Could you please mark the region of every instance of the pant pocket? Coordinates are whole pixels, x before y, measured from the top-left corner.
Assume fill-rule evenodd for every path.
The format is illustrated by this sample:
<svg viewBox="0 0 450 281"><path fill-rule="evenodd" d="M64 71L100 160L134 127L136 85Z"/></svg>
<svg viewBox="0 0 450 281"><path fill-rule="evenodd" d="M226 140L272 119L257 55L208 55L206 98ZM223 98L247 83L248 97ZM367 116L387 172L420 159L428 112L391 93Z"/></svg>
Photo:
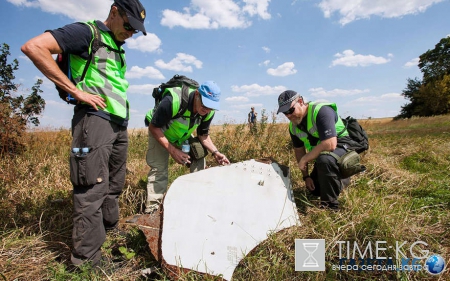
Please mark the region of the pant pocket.
<svg viewBox="0 0 450 281"><path fill-rule="evenodd" d="M71 152L70 157L70 180L74 186L87 186L102 182L103 180L101 171L103 166L101 162L102 157L100 157L100 149L92 149L91 151L85 154Z"/></svg>

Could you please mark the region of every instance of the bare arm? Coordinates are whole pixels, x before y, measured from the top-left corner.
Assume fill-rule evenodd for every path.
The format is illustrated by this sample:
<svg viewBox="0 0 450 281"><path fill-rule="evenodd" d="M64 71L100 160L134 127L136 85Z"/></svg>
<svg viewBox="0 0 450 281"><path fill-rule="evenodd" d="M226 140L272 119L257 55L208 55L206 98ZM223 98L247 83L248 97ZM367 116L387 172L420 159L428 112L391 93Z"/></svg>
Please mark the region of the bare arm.
<svg viewBox="0 0 450 281"><path fill-rule="evenodd" d="M30 58L30 59L35 65L46 77L65 91L71 94L77 100L91 105L97 110L97 106L105 109L106 105L104 99L100 96L86 93L76 88L75 86L59 68L52 56L52 54L57 54L62 53L62 50L53 36L48 32L44 33L31 39L21 47L22 52Z"/></svg>
<svg viewBox="0 0 450 281"><path fill-rule="evenodd" d="M198 137L203 146L209 151L210 151L216 160L220 165L229 164L231 164L230 163L226 156L218 151L216 147L212 141L209 135L200 135Z"/></svg>
<svg viewBox="0 0 450 281"><path fill-rule="evenodd" d="M170 143L166 137L164 135L163 131L159 128L150 123L148 129L149 127L149 133L151 133L156 140L168 151L171 156L176 162L180 164L191 163L189 159L190 157L189 155L183 152L179 149Z"/></svg>

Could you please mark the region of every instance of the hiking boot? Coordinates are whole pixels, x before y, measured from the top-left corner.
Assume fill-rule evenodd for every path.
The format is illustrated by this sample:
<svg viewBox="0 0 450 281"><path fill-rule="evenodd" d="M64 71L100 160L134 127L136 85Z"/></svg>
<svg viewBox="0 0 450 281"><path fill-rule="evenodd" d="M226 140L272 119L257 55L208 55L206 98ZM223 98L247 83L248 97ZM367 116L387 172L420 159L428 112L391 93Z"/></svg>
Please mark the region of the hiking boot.
<svg viewBox="0 0 450 281"><path fill-rule="evenodd" d="M149 206L145 208L144 213L147 214L152 214L156 212L159 208L159 204L152 204L154 205L149 205Z"/></svg>
<svg viewBox="0 0 450 281"><path fill-rule="evenodd" d="M343 190L343 189L348 187L350 184L351 183L350 178L343 178L345 179L341 179L341 190Z"/></svg>

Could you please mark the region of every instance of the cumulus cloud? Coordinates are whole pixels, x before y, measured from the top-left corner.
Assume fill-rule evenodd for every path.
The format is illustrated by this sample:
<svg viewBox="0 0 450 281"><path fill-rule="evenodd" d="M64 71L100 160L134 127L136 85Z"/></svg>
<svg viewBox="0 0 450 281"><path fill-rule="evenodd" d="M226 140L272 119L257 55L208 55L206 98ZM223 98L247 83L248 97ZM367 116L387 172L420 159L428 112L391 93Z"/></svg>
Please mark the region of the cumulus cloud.
<svg viewBox="0 0 450 281"><path fill-rule="evenodd" d="M161 51L160 47L161 45L161 41L155 34L151 33L147 33L147 36L142 35L135 38L130 38L125 41L127 42L126 46L131 49L136 49L142 52L155 52L160 53Z"/></svg>
<svg viewBox="0 0 450 281"><path fill-rule="evenodd" d="M268 74L274 76L286 76L295 74L298 71L294 68L295 66L296 65L292 62L287 62L283 64L274 69L275 68L269 68L267 71Z"/></svg>
<svg viewBox="0 0 450 281"><path fill-rule="evenodd" d="M152 95L153 88L158 87L159 85L158 83L157 85L151 84L147 84L137 85L133 84L129 86L127 93L130 94L137 94L148 95Z"/></svg>
<svg viewBox="0 0 450 281"><path fill-rule="evenodd" d="M247 97L256 97L260 96L277 95L286 90L287 88L283 86L273 86L275 87L267 86L261 86L257 84L252 84L250 85L245 85L239 86L233 85L231 88L233 92L243 93Z"/></svg>
<svg viewBox="0 0 450 281"><path fill-rule="evenodd" d="M270 53L271 49L265 46L262 47L262 48L266 53Z"/></svg>
<svg viewBox="0 0 450 281"><path fill-rule="evenodd" d="M178 26L190 29L204 29L233 28L246 28L252 24L248 17L258 16L265 20L270 19L270 15L267 10L270 0L245 0L242 2L238 2L239 4L232 0L191 0L190 6L183 8L183 12L180 12L167 9L162 12L161 25L170 27L171 28Z"/></svg>
<svg viewBox="0 0 450 281"><path fill-rule="evenodd" d="M339 22L342 26L356 20L370 18L372 15L384 18L399 18L406 15L415 14L423 12L432 5L445 1L443 0L378 0L322 0L318 6L323 11L325 18L330 18L335 13L339 13Z"/></svg>
<svg viewBox="0 0 450 281"><path fill-rule="evenodd" d="M420 58L419 60L419 58L415 58L411 60L404 65L405 68L409 68L413 67L418 66Z"/></svg>
<svg viewBox="0 0 450 281"><path fill-rule="evenodd" d="M162 69L165 69L175 71L189 72L193 72L193 70L192 65L196 67L197 69L201 69L203 63L194 56L183 53L177 53L177 56L173 59L167 63L166 63L162 60L157 60L155 63L156 66Z"/></svg>
<svg viewBox="0 0 450 281"><path fill-rule="evenodd" d="M45 12L48 12L54 14L61 14L67 16L67 17L77 21L86 21L92 19L106 19L108 15L112 1L108 0L97 0L95 1L89 0L67 1L53 0L6 0L9 2L17 6L23 6L29 8L36 8L40 9Z"/></svg>
<svg viewBox="0 0 450 281"><path fill-rule="evenodd" d="M249 98L248 97L240 96L235 96L231 97L227 97L225 100L225 101L230 102L248 102L249 100Z"/></svg>
<svg viewBox="0 0 450 281"><path fill-rule="evenodd" d="M260 63L259 62L259 66L264 66L262 65L267 66L268 66L270 62L270 60L265 60L264 62Z"/></svg>
<svg viewBox="0 0 450 281"><path fill-rule="evenodd" d="M341 53L338 53L334 55L338 59L333 60L331 66L342 65L350 67L363 66L368 66L374 64L384 64L389 62L391 60L382 57L378 57L371 55L367 55L355 54L355 52L351 50L346 50ZM392 54L388 54L388 57L392 57Z"/></svg>
<svg viewBox="0 0 450 281"><path fill-rule="evenodd" d="M149 66L142 68L138 66L133 66L132 68L127 71L126 75L127 79L138 79L144 77L150 78L153 79L165 79L165 78L161 72L157 69L153 67Z"/></svg>
<svg viewBox="0 0 450 281"><path fill-rule="evenodd" d="M336 97L340 97L357 95L367 93L371 91L367 89L362 90L358 89L351 89L349 90L341 89L325 90L324 88L318 87L320 88L312 88L308 90L311 94L313 96L319 98Z"/></svg>

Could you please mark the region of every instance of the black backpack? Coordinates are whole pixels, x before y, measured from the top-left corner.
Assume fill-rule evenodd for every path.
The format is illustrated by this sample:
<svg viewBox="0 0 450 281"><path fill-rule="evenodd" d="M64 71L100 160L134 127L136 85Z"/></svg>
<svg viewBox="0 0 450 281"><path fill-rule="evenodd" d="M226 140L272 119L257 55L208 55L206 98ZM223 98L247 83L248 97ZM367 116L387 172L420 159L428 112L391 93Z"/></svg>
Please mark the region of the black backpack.
<svg viewBox="0 0 450 281"><path fill-rule="evenodd" d="M89 67L91 62L95 63L94 57L96 52L102 47L107 47L108 49L117 53L124 53L124 51L117 50L109 46L101 41L101 37L98 28L95 24L91 23L86 23L90 27L94 34L94 38L91 42L89 57L84 68L80 81L84 80L87 71ZM62 53L57 55L56 62L59 67L64 74L75 84L71 73L70 62L70 53ZM61 99L70 104L77 105L78 101L68 93L55 84L56 89Z"/></svg>
<svg viewBox="0 0 450 281"><path fill-rule="evenodd" d="M346 128L348 132L351 139L352 140L348 143L343 144L349 149L354 150L358 153L361 153L369 149L369 143L368 136L366 132L354 117L349 116L346 118L341 118L345 126L345 129L338 133L338 137L344 133ZM339 144L339 138L338 141Z"/></svg>
<svg viewBox="0 0 450 281"><path fill-rule="evenodd" d="M194 88L197 89L199 86L198 82L192 79L185 76L176 74L168 81L162 84L158 87L153 89L152 95L155 100L155 108L158 106L161 100L164 95L165 90L168 88L178 87L182 87L182 91L181 102L180 107L178 113L171 118L175 119L179 118L186 110L188 105L190 88Z"/></svg>

